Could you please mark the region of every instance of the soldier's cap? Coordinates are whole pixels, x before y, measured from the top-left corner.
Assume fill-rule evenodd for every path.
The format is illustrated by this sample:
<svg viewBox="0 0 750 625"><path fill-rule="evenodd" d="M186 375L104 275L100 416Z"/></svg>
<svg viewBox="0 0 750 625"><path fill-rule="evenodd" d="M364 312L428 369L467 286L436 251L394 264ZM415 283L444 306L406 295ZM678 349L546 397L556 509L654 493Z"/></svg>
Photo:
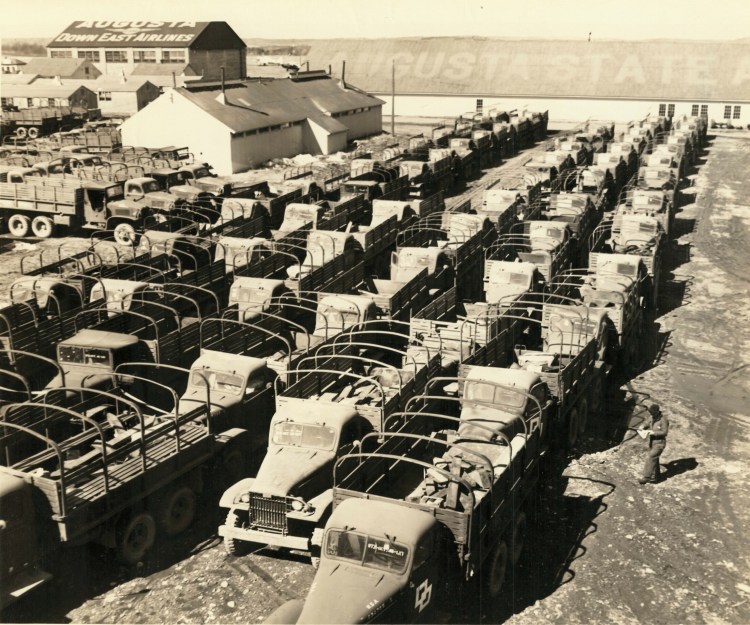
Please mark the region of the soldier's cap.
<svg viewBox="0 0 750 625"><path fill-rule="evenodd" d="M660 415L661 413L660 406L657 404L651 404L648 409L649 413L653 416Z"/></svg>

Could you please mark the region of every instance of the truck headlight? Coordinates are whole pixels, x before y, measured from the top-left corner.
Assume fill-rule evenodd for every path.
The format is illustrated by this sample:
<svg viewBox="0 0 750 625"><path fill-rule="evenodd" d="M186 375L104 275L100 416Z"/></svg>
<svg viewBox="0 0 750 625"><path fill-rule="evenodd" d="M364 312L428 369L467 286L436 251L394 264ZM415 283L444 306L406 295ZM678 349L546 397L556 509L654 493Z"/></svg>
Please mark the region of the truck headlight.
<svg viewBox="0 0 750 625"><path fill-rule="evenodd" d="M243 493L240 497L240 502L243 503L249 503L250 501L250 494L248 493Z"/></svg>
<svg viewBox="0 0 750 625"><path fill-rule="evenodd" d="M302 500L296 499L292 501L292 509L299 512L300 511L304 510L305 504L301 501Z"/></svg>

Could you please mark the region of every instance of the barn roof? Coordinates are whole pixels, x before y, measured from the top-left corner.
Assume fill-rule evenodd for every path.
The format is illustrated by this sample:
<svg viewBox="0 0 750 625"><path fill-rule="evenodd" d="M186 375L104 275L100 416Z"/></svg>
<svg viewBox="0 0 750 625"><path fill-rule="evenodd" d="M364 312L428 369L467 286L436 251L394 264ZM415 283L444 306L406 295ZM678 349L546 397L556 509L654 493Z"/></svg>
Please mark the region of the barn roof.
<svg viewBox="0 0 750 625"><path fill-rule="evenodd" d="M747 101L750 97L750 42L646 41L516 40L472 37L312 40L307 58L312 68L333 66L334 72L340 72L342 61L346 61L346 78L367 91L384 94L391 91L392 61L395 61L396 91L402 94L432 94L521 97L570 97L716 101Z"/></svg>
<svg viewBox="0 0 750 625"><path fill-rule="evenodd" d="M120 92L136 92L149 82L146 78L138 77L129 78L126 82L111 76L103 77L94 80L72 79L68 79L64 81L64 86L76 88L79 86L85 86L95 92L99 91ZM40 85L55 85L54 79L39 79L33 84Z"/></svg>
<svg viewBox="0 0 750 625"><path fill-rule="evenodd" d="M82 66L86 65L93 66L93 64L89 59L67 58L59 58L35 57L30 59L27 64L23 67L23 73L30 74L36 74L42 77L52 77L59 76L62 78L69 77L76 73ZM101 74L94 66L93 70L96 75Z"/></svg>
<svg viewBox="0 0 750 625"><path fill-rule="evenodd" d="M361 108L383 105L381 100L353 88L342 88L337 80L328 77L296 82L290 79L268 80L228 84L225 91L226 104L221 102L221 86L198 85L177 89L177 91L235 132L242 132L292 122L301 121L328 113L333 114Z"/></svg>
<svg viewBox="0 0 750 625"><path fill-rule="evenodd" d="M4 97L12 98L17 97L23 97L32 98L36 97L59 98L66 98L71 96L79 89L84 88L91 91L88 87L85 87L79 83L73 83L60 85L53 81L45 84L38 80L33 83L26 85L13 84L3 85L2 93Z"/></svg>
<svg viewBox="0 0 750 625"><path fill-rule="evenodd" d="M178 78L183 75L188 76L195 76L196 72L189 64L183 63L137 63L133 69L130 75L165 76L171 77L173 72Z"/></svg>

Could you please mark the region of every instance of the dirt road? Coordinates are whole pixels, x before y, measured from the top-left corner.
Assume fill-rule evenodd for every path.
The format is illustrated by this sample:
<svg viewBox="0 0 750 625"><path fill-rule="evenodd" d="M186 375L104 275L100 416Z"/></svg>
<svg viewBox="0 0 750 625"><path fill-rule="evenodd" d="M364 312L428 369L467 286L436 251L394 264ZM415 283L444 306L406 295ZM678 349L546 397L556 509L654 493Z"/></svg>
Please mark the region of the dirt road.
<svg viewBox="0 0 750 625"><path fill-rule="evenodd" d="M676 224L677 234L670 251L660 313L649 339L653 363L645 359L642 373L610 394L607 418L591 426L576 458L560 459L559 477L547 483L543 494L541 522L529 539L518 573L508 586L506 599L488 608L476 620L524 625L543 623L750 623L750 570L748 566L749 502L747 480L750 367L750 308L748 244L750 212L750 134L718 136L710 144L691 187L684 188ZM4 615L6 621L127 623L258 622L289 597L304 597L314 575L306 559L262 550L241 559L226 556L214 533L219 519L207 519L179 544L171 544L141 566L127 571L108 561L103 553L73 553L72 574L47 586L36 602L28 602ZM644 403L658 401L673 423L664 457L667 479L662 484L641 486L636 482L647 450L633 429L645 419ZM458 609L450 620L464 623L469 613Z"/></svg>

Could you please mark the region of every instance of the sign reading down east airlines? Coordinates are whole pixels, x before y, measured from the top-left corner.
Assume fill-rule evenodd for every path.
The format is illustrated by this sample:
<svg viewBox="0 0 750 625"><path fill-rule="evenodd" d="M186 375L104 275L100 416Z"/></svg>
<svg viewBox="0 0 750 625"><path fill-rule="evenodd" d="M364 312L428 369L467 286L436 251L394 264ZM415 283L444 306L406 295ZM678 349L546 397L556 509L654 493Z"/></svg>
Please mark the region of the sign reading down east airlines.
<svg viewBox="0 0 750 625"><path fill-rule="evenodd" d="M156 46L164 44L177 44L182 47L190 43L206 26L206 22L187 22L181 21L169 22L147 21L80 21L75 22L53 40L50 46L54 47L63 46L79 46L126 44L130 46Z"/></svg>

